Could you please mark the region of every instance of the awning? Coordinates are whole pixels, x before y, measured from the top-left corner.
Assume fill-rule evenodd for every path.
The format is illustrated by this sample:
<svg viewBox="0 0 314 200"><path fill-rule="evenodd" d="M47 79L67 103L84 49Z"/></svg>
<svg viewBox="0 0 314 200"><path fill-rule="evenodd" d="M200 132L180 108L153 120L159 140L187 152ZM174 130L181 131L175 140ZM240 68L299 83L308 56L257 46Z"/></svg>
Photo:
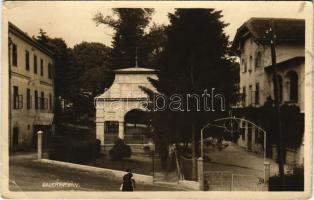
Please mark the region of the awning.
<svg viewBox="0 0 314 200"><path fill-rule="evenodd" d="M288 65L294 65L299 64L303 62L304 64L305 58L306 57L300 56L296 57L294 57L283 61L278 63L277 64L277 69L280 69ZM272 65L268 65L270 66L267 66L263 69L267 72L272 72L273 68Z"/></svg>

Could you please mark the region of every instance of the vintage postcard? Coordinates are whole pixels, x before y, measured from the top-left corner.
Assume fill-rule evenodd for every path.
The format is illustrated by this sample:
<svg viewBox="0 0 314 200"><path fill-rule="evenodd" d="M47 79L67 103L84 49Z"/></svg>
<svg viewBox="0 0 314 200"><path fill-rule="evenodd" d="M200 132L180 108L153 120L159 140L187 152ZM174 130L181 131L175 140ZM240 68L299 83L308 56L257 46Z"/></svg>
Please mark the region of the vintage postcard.
<svg viewBox="0 0 314 200"><path fill-rule="evenodd" d="M66 1L4 1L2 11L1 119L1 198L24 199L44 198L63 199L71 198L128 199L309 199L312 194L312 169L313 97L313 3L305 1Z"/></svg>

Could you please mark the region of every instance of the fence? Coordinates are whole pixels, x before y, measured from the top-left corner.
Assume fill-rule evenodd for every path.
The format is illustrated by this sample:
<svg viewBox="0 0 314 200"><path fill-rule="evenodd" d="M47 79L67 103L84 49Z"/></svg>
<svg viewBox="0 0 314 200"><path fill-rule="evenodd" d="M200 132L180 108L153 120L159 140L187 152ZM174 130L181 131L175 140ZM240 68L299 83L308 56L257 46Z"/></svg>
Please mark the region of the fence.
<svg viewBox="0 0 314 200"><path fill-rule="evenodd" d="M262 191L266 189L264 185L264 184L260 178L254 175L240 174L236 174L232 172L228 171L207 171L205 172L204 173L204 188L205 190L216 191Z"/></svg>
<svg viewBox="0 0 314 200"><path fill-rule="evenodd" d="M197 176L197 170L195 170L196 174L193 176L192 170L193 166L193 159L191 158L186 158L182 156L179 156L179 162L181 173L183 177L184 180L195 181L197 181L198 174ZM195 166L193 167L197 167L197 159L195 159Z"/></svg>

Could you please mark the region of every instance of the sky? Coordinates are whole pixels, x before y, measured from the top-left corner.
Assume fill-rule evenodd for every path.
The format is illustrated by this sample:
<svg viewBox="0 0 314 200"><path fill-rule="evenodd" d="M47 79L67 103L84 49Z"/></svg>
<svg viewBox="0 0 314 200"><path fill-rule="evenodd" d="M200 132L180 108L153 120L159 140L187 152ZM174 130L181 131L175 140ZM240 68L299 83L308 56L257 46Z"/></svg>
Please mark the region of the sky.
<svg viewBox="0 0 314 200"><path fill-rule="evenodd" d="M17 1L13 2L5 2L3 6L4 20L10 21L31 36L38 34L40 27L51 37L63 38L69 47L71 47L84 41L89 42L99 42L111 46L113 30L108 27L103 25L97 26L92 19L95 14L100 12L106 15L112 15L111 8L116 7L146 7L155 8L155 12L152 18L152 22L159 24L169 24L168 13L173 13L175 8L180 8L184 7L191 8L214 8L218 10L222 10L222 20L230 25L223 30L229 36L232 41L238 28L251 17L272 17L305 19L311 7L309 3L299 2L220 2L168 2L164 1L152 2L142 2L130 1L126 2L108 1L91 1L87 2L83 1L24 1L20 2Z"/></svg>

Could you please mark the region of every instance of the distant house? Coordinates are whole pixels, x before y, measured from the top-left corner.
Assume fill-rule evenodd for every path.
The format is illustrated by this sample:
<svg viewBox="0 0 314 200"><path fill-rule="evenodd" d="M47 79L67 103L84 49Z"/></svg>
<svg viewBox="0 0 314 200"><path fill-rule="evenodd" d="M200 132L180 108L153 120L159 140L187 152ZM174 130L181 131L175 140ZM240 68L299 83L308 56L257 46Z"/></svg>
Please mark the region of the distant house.
<svg viewBox="0 0 314 200"><path fill-rule="evenodd" d="M305 21L300 19L264 18L251 18L238 28L232 46L233 50L236 51L240 59L240 82L239 84L241 99L238 103L237 107L247 107L249 106L258 107L264 104L269 96L274 100L273 89L271 58L271 54L270 45L262 42L265 35L265 31L270 28L271 19L273 20L276 34L276 50L278 75L279 97L280 104L296 105L300 107L300 111L304 113L304 74L305 52ZM255 142L256 134L254 128L249 127L238 141L238 144L250 151L260 151L261 147ZM294 162L300 163L303 159L303 144L298 152L294 152L291 159Z"/></svg>
<svg viewBox="0 0 314 200"><path fill-rule="evenodd" d="M13 24L9 22L9 53L10 101L10 130L9 141L10 149L15 149L19 147L24 147L35 146L37 141L37 131L40 130L44 131L44 137L48 136L52 130L52 123L54 114L54 86L53 53L48 49L30 37L28 35Z"/></svg>

